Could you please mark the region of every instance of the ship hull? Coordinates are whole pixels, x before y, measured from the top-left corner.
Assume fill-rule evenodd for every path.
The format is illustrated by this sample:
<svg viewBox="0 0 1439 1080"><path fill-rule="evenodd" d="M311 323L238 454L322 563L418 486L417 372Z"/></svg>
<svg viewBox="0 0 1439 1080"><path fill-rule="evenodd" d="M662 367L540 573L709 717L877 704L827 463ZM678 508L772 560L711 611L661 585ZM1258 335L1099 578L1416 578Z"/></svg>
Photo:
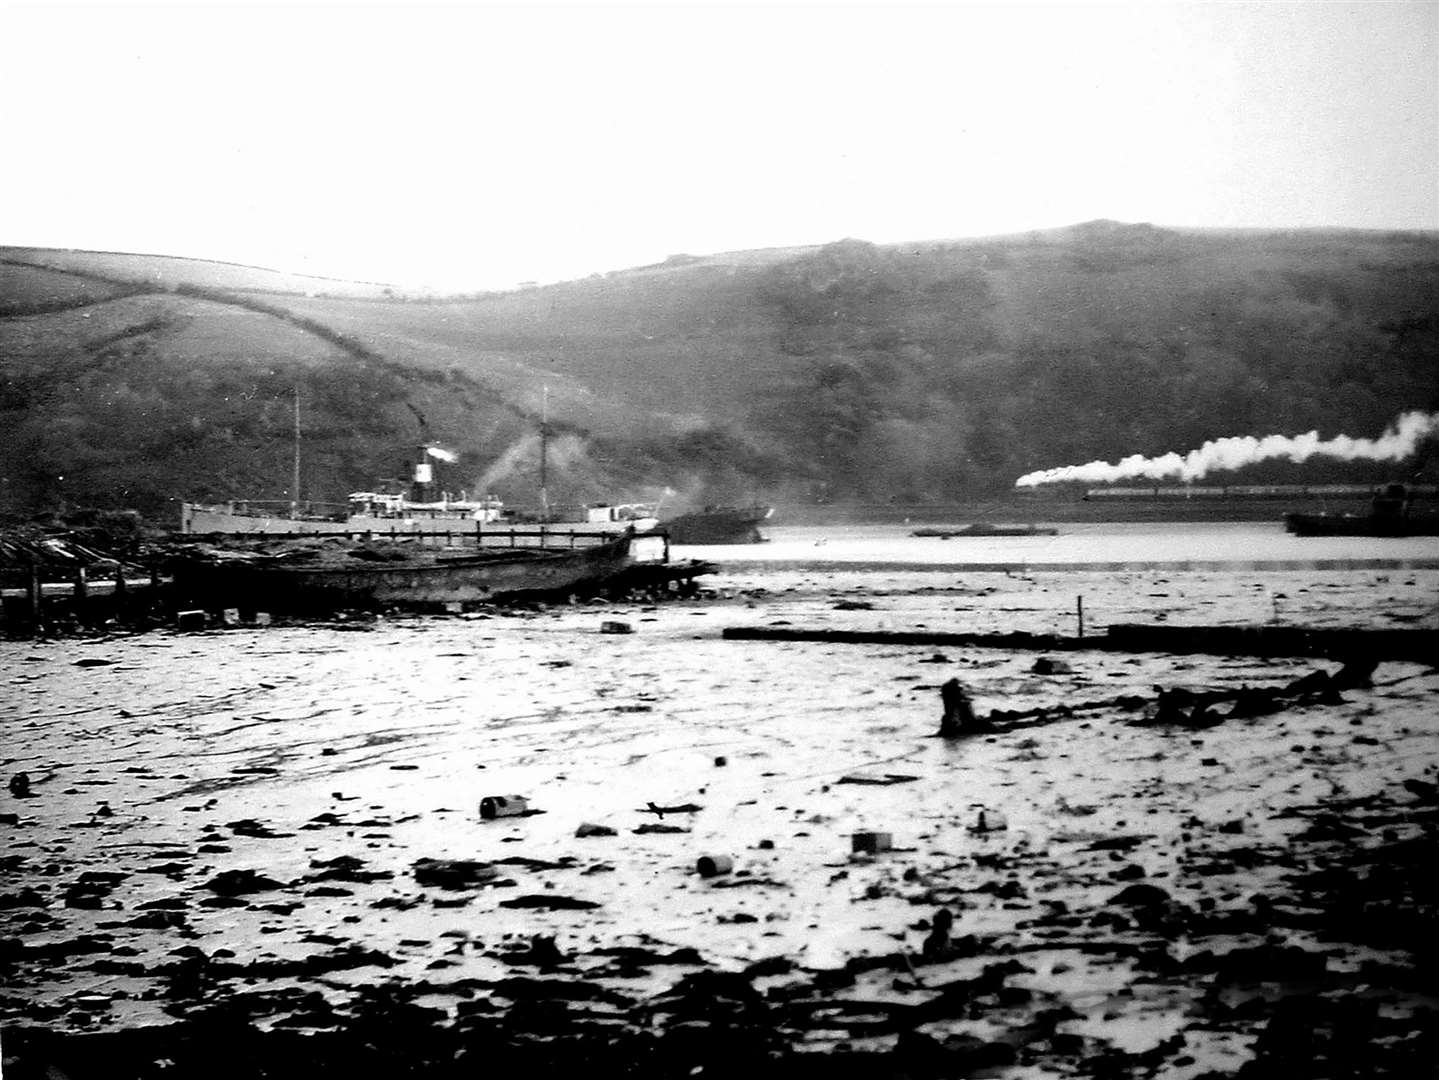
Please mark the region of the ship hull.
<svg viewBox="0 0 1439 1080"><path fill-rule="evenodd" d="M173 568L176 594L185 602L212 609L233 607L254 611L306 613L351 609L375 610L389 608L433 609L453 605L481 604L599 589L632 566L629 536L572 550L504 549L459 556L441 555L390 562L359 562L354 566L311 566L284 559L244 561L190 557L177 560Z"/></svg>
<svg viewBox="0 0 1439 1080"><path fill-rule="evenodd" d="M401 517L383 517L367 515L353 515L342 520L302 519L277 515L243 514L216 507L183 503L181 533L186 534L323 534L369 532L379 534L427 534L451 532L474 532L478 527L487 531L495 526L458 513L447 516L442 513Z"/></svg>
<svg viewBox="0 0 1439 1080"><path fill-rule="evenodd" d="M1301 536L1334 536L1403 537L1439 535L1439 516L1412 516L1398 517L1337 514L1323 514L1290 513L1285 515L1285 524L1288 532Z"/></svg>
<svg viewBox="0 0 1439 1080"><path fill-rule="evenodd" d="M774 508L761 506L742 508L722 508L685 514L662 523L662 528L668 533L672 543L680 545L716 545L758 543L764 540L757 527L772 515Z"/></svg>

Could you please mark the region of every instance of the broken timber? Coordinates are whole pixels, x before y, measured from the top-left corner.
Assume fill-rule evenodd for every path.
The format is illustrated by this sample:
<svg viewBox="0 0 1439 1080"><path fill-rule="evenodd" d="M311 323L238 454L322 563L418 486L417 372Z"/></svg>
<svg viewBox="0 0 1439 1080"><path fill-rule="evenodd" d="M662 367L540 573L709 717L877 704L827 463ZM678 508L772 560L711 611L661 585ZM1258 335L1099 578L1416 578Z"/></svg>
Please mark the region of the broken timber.
<svg viewBox="0 0 1439 1080"><path fill-rule="evenodd" d="M1114 624L1102 635L1087 635L1083 638L1018 632L989 634L918 631L868 631L779 627L728 627L722 635L726 640L799 641L844 644L887 644L949 646L1043 651L1080 650L1262 656L1365 657L1439 664L1439 629L1412 629L1307 628L1291 626L1185 626L1138 624Z"/></svg>

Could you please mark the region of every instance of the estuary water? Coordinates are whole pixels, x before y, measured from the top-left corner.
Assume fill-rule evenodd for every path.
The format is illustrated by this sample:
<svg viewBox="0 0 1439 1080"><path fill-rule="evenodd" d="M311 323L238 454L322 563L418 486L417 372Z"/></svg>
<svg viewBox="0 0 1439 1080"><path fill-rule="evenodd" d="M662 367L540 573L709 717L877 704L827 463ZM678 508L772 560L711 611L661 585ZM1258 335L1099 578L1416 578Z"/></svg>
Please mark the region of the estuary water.
<svg viewBox="0 0 1439 1080"><path fill-rule="evenodd" d="M1297 569L1439 568L1439 537L1378 538L1368 537L1300 537L1287 533L1281 523L1061 523L1055 536L917 538L912 532L920 525L899 524L773 525L764 528L765 544L674 548L675 556L704 558L734 569L784 565L792 568L895 569L903 567L930 567L949 570L1240 569Z"/></svg>

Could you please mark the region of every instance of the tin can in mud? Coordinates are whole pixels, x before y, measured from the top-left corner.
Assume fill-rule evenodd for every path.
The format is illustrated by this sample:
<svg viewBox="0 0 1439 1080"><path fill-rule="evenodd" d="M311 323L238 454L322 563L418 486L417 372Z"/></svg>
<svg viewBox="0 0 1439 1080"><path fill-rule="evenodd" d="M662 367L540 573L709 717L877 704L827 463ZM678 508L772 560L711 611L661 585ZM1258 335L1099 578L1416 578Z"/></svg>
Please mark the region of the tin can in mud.
<svg viewBox="0 0 1439 1080"><path fill-rule="evenodd" d="M501 817L518 816L524 814L528 809L528 803L526 798L514 795L488 796L482 798L479 805L480 816L484 819L492 819Z"/></svg>
<svg viewBox="0 0 1439 1080"><path fill-rule="evenodd" d="M705 855L698 858L697 863L698 872L704 877L712 877L730 873L733 868L733 859L726 855Z"/></svg>
<svg viewBox="0 0 1439 1080"><path fill-rule="evenodd" d="M857 832L852 835L852 853L875 853L892 850L893 845L892 834L887 832Z"/></svg>

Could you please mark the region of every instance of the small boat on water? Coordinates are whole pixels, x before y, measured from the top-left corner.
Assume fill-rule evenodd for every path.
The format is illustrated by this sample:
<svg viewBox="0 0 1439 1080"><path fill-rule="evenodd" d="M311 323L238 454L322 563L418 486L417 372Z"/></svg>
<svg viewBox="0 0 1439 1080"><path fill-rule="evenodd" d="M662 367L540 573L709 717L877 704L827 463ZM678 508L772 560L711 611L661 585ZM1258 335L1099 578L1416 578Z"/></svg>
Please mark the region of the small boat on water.
<svg viewBox="0 0 1439 1080"><path fill-rule="evenodd" d="M979 522L957 528L929 527L913 530L911 536L947 539L958 537L1009 537L1032 536L1058 536L1058 528L1029 525L997 525Z"/></svg>
<svg viewBox="0 0 1439 1080"><path fill-rule="evenodd" d="M1369 514L1340 514L1291 512L1284 515L1286 531L1299 536L1343 536L1402 537L1439 535L1439 514L1415 512L1412 507L1412 496L1404 484L1390 484L1374 496Z"/></svg>
<svg viewBox="0 0 1439 1080"><path fill-rule="evenodd" d="M723 506L706 506L703 510L690 512L663 520L663 525L673 543L684 545L715 545L759 543L765 541L757 527L772 516L774 507L754 505L745 507Z"/></svg>

